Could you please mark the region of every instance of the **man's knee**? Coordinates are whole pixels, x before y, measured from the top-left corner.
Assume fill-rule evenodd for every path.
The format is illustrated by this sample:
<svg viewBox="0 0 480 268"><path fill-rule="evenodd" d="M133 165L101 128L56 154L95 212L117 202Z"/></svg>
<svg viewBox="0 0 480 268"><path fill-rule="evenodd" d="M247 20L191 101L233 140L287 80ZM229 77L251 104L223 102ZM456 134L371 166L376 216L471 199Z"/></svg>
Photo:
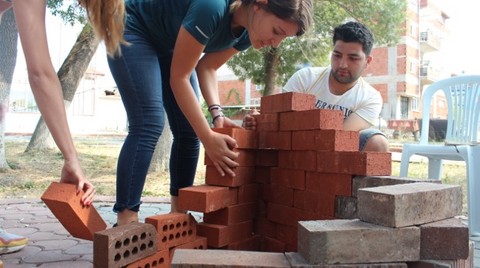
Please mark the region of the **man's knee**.
<svg viewBox="0 0 480 268"><path fill-rule="evenodd" d="M363 149L363 151L386 152L390 151L389 150L389 143L387 139L384 135L378 134L369 138L365 145Z"/></svg>

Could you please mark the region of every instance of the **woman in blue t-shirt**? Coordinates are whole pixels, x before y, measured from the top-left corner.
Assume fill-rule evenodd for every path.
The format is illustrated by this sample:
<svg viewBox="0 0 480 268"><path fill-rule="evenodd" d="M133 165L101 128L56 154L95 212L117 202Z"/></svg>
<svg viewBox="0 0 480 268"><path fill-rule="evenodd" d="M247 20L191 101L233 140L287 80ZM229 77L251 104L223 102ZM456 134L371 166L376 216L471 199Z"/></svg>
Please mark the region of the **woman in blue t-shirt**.
<svg viewBox="0 0 480 268"><path fill-rule="evenodd" d="M117 171L117 198L114 207L119 225L137 221L141 195L153 152L164 127L164 108L174 137L170 158L170 193L172 197L171 212L178 212L177 201L178 190L193 184L199 152L199 139L203 144L208 155L221 175L234 175L233 168L239 165L235 161L238 154L232 150L236 145L236 141L231 137L212 131L202 112L198 99L199 88L208 106L215 127L237 127L231 120L223 116L218 95L216 70L235 54L252 46L257 49L268 46L277 47L286 37L302 35L310 26L312 18L312 4L310 0L127 0L125 6L127 15L124 36L129 45L121 46L122 55L109 59L109 65L120 92L129 119L129 132L119 156Z"/></svg>

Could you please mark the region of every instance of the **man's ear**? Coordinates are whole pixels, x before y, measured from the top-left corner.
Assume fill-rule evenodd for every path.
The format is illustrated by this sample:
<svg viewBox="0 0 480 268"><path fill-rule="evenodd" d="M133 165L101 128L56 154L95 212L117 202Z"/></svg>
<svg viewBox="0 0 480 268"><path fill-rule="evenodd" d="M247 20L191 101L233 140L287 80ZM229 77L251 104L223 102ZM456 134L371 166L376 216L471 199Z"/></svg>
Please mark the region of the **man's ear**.
<svg viewBox="0 0 480 268"><path fill-rule="evenodd" d="M368 56L366 60L367 60L367 64L371 64L370 63L373 59L373 57L372 56Z"/></svg>

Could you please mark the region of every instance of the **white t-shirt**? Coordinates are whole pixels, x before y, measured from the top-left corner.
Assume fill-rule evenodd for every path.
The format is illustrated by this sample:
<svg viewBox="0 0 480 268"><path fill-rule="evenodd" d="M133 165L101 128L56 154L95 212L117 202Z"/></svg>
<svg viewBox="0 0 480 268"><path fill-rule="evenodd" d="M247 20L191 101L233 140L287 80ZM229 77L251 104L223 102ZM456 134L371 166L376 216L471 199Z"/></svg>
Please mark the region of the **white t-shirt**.
<svg viewBox="0 0 480 268"><path fill-rule="evenodd" d="M289 80L283 88L283 92L298 92L316 95L317 101L314 107L322 109L342 110L346 119L351 113L355 113L372 125L374 125L380 114L382 108L383 102L381 95L377 90L367 83L361 76L355 86L342 95L338 96L331 93L329 87L329 78L331 67L307 67L296 72Z"/></svg>

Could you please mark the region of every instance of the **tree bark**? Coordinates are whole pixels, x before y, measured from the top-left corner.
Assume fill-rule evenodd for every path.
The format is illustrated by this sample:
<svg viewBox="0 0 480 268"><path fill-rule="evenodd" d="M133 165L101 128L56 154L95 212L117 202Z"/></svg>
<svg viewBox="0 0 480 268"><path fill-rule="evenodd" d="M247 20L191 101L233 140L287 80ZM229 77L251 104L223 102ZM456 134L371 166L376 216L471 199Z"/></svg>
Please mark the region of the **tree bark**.
<svg viewBox="0 0 480 268"><path fill-rule="evenodd" d="M10 9L3 14L0 24L0 67L0 104L5 113L8 108L8 101L16 63L18 35L13 9ZM6 169L10 168L6 160L5 147L5 121L0 113L0 169Z"/></svg>
<svg viewBox="0 0 480 268"><path fill-rule="evenodd" d="M280 58L278 52L276 48L269 48L267 52L265 54L265 87L263 96L267 96L272 95L276 93L276 82L278 74L278 66L280 62Z"/></svg>
<svg viewBox="0 0 480 268"><path fill-rule="evenodd" d="M63 63L57 74L60 80L63 92L66 110L69 107L75 95L78 86L98 46L99 42L94 33L90 24L86 24L83 28L69 54ZM40 117L34 132L28 145L25 151L29 151L33 149L40 149L38 150L57 148L46 125L42 117Z"/></svg>
<svg viewBox="0 0 480 268"><path fill-rule="evenodd" d="M171 149L173 138L170 128L167 116L165 114L165 124L163 132L158 141L154 152L149 170L149 172L154 172L169 171L169 161Z"/></svg>

